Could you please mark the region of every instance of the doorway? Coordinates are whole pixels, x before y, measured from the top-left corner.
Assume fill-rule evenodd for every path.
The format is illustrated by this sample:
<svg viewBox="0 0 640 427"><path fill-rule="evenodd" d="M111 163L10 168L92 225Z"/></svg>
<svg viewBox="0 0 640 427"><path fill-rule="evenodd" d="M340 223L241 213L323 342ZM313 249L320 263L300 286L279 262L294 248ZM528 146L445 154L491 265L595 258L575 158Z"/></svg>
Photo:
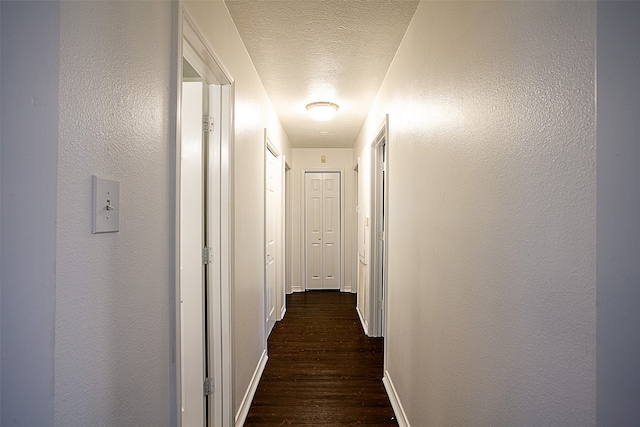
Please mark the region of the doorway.
<svg viewBox="0 0 640 427"><path fill-rule="evenodd" d="M387 248L388 232L388 152L387 148L388 134L388 115L372 144L372 171L371 176L372 180L371 215L371 234L370 238L371 246L371 266L369 300L369 310L368 335L374 337L385 336L386 320L387 264L388 253Z"/></svg>
<svg viewBox="0 0 640 427"><path fill-rule="evenodd" d="M304 212L305 218L305 289L312 290L341 289L341 253L342 235L341 176L341 172L305 172L305 183Z"/></svg>
<svg viewBox="0 0 640 427"><path fill-rule="evenodd" d="M276 322L278 298L278 264L281 262L279 254L279 241L278 236L280 213L280 207L279 196L281 192L279 182L279 153L267 138L265 130L265 141L266 145L265 154L265 314L265 341L270 334Z"/></svg>
<svg viewBox="0 0 640 427"><path fill-rule="evenodd" d="M265 215L265 250L264 254L265 266L264 291L265 313L265 343L277 321L282 320L286 311L286 288L285 230L286 218L285 201L286 197L285 182L286 159L269 139L267 129L264 129L265 148L264 171L265 193L264 203Z"/></svg>
<svg viewBox="0 0 640 427"><path fill-rule="evenodd" d="M176 353L176 379L177 423L183 427L198 426L233 426L231 344L231 286L233 261L231 248L233 151L231 137L233 89L231 79L206 45L187 9L180 8L180 17L182 38L179 47L179 69L176 157Z"/></svg>

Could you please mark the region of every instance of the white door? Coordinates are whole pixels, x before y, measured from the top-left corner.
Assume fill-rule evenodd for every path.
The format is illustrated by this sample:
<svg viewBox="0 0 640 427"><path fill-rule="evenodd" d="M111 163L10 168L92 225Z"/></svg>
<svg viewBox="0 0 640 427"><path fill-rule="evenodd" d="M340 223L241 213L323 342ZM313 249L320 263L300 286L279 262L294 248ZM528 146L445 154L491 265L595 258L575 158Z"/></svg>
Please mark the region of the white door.
<svg viewBox="0 0 640 427"><path fill-rule="evenodd" d="M267 338L276 322L276 314L277 294L276 290L277 270L277 233L279 217L278 184L277 180L278 172L278 162L276 157L268 148L266 151L266 172L265 195L265 293L266 331Z"/></svg>
<svg viewBox="0 0 640 427"><path fill-rule="evenodd" d="M306 272L306 289L341 289L341 219L340 172L307 172L305 176L305 224L306 258L305 268Z"/></svg>
<svg viewBox="0 0 640 427"><path fill-rule="evenodd" d="M202 249L204 245L204 207L203 134L202 121L205 84L200 82L183 82L182 93L180 202L180 307L181 319L181 410L182 426L205 426L205 398L203 392L203 381L205 377L205 315L204 292L205 287L204 268L202 261Z"/></svg>

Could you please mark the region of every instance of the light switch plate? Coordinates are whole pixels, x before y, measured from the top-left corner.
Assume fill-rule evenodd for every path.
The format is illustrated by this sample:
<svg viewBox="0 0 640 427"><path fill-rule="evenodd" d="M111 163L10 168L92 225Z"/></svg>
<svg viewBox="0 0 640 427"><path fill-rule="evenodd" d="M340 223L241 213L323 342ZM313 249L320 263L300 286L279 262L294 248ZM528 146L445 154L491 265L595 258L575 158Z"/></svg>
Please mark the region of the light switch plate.
<svg viewBox="0 0 640 427"><path fill-rule="evenodd" d="M92 232L95 233L119 232L120 196L120 181L100 178L93 176L93 211Z"/></svg>

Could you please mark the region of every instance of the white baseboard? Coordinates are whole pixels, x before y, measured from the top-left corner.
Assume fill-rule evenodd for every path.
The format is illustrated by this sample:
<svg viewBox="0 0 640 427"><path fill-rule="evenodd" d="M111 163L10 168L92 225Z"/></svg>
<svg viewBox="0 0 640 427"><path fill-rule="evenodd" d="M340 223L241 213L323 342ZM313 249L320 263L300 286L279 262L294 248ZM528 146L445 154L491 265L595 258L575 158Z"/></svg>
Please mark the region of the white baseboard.
<svg viewBox="0 0 640 427"><path fill-rule="evenodd" d="M364 334L368 336L368 326L363 317L359 309L359 307L356 307L356 311L359 317L364 333Z"/></svg>
<svg viewBox="0 0 640 427"><path fill-rule="evenodd" d="M393 409L396 416L396 419L400 427L410 427L410 424L405 413L401 403L394 386L389 375L389 371L385 370L385 374L383 378L383 382L386 391L391 403Z"/></svg>
<svg viewBox="0 0 640 427"><path fill-rule="evenodd" d="M285 316L286 312L286 305L284 308L283 306L281 312L280 316L280 320L283 320Z"/></svg>
<svg viewBox="0 0 640 427"><path fill-rule="evenodd" d="M254 396L268 359L266 348L261 357L251 380L235 418L235 426L239 427L243 426L247 416Z"/></svg>

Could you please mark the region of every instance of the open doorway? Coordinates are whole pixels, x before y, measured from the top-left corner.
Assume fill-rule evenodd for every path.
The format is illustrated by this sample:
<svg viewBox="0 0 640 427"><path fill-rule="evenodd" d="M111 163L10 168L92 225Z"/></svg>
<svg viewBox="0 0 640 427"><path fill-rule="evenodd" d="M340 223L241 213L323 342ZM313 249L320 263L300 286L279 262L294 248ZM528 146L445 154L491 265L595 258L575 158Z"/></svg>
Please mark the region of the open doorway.
<svg viewBox="0 0 640 427"><path fill-rule="evenodd" d="M177 91L178 113L176 131L176 300L176 377L178 424L184 426L233 426L231 346L231 276L233 263L231 246L233 153L231 140L233 91L232 80L212 51L208 48L193 19L186 10L180 8L181 40L179 46L179 79Z"/></svg>

